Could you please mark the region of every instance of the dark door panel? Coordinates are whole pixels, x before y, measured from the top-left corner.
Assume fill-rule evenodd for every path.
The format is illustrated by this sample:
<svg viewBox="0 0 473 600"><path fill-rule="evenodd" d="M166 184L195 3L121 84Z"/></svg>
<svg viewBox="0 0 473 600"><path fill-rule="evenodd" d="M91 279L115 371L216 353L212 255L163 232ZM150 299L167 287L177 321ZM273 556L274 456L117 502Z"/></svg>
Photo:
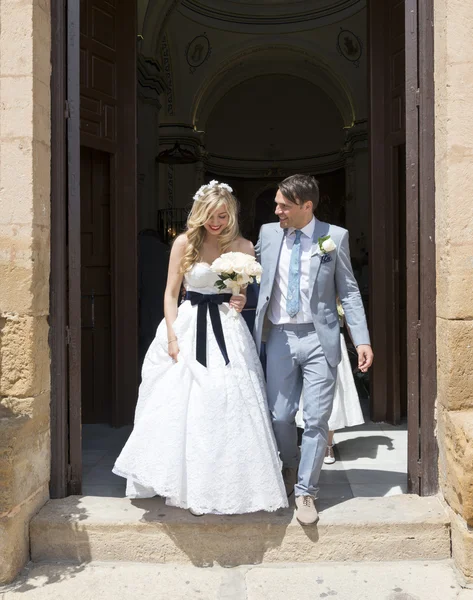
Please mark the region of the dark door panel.
<svg viewBox="0 0 473 600"><path fill-rule="evenodd" d="M112 376L111 317L111 269L110 222L110 156L106 153L88 148L82 146L81 153L81 296L82 318L82 423L111 423Z"/></svg>

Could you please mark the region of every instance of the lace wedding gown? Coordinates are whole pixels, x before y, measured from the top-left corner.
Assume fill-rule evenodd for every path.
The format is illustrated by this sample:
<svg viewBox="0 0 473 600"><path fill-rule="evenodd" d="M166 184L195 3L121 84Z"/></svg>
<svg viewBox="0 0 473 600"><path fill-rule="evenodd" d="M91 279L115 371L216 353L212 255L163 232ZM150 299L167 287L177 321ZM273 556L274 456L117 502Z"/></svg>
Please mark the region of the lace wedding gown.
<svg viewBox="0 0 473 600"><path fill-rule="evenodd" d="M145 498L157 495L165 497L167 504L204 513L229 514L249 513L261 510L274 511L288 504L281 473L281 468L266 401L263 373L252 337L241 315L231 316L228 303L218 306L229 362L227 366L213 331L211 320L207 314L207 368L196 360L197 307L186 301L179 307L178 316L173 326L180 348L177 363L169 357L165 321L161 322L144 361L133 431L115 464L113 472L127 479L126 496L134 498ZM196 263L185 277L184 283L187 291L214 295L218 291L214 285L217 278L207 263Z"/></svg>

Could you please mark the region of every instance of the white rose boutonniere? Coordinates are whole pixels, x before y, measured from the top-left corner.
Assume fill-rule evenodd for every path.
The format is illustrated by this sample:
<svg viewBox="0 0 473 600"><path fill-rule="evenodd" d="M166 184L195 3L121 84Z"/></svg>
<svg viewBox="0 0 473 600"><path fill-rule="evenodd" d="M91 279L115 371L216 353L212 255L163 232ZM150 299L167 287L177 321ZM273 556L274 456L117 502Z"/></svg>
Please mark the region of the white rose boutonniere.
<svg viewBox="0 0 473 600"><path fill-rule="evenodd" d="M324 239L321 243L321 239L319 239L319 244L321 248L323 253L325 253L330 252L336 249L336 245L329 235L328 237Z"/></svg>
<svg viewBox="0 0 473 600"><path fill-rule="evenodd" d="M318 238L318 246L316 254L320 254L322 263L330 262L333 258L328 254L334 251L337 247L330 235Z"/></svg>

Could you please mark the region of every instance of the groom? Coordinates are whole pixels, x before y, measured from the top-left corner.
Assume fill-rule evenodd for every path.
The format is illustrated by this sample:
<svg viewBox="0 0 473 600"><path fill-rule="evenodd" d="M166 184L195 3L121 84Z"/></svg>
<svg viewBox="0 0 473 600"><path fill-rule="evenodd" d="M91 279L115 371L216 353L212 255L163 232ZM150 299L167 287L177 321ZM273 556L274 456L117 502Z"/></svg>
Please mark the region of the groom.
<svg viewBox="0 0 473 600"><path fill-rule="evenodd" d="M328 422L332 408L338 364L341 359L340 332L336 298L340 298L352 339L357 349L359 369L364 372L372 365L373 355L362 300L351 266L347 230L317 220L313 215L319 200L318 182L310 175L292 175L279 184L275 200L279 222L262 225L256 249L256 255L264 270L261 283L254 332L256 346L260 349L263 336L266 340L266 369L268 402L275 435L283 465L283 476L288 496L295 491L298 522L308 526L319 520L314 501L316 495L328 438ZM304 395L303 412L305 425L299 461L299 453L295 421L302 390Z"/></svg>

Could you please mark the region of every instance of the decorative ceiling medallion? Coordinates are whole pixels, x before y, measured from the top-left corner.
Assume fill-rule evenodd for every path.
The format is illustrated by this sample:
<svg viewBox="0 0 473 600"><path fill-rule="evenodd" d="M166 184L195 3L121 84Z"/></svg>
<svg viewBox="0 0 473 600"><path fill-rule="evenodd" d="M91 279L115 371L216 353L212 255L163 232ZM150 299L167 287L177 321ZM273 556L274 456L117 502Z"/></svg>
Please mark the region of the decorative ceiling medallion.
<svg viewBox="0 0 473 600"><path fill-rule="evenodd" d="M340 54L349 61L356 67L359 67L359 62L362 55L363 47L361 39L352 32L341 28L337 40L337 48Z"/></svg>
<svg viewBox="0 0 473 600"><path fill-rule="evenodd" d="M207 35L204 33L194 38L186 47L186 60L189 65L191 73L194 73L196 69L200 66L210 57L212 49Z"/></svg>
<svg viewBox="0 0 473 600"><path fill-rule="evenodd" d="M243 31L241 29L265 30L276 25L279 29L290 30L309 29L321 25L339 21L357 12L365 7L367 0L314 0L310 2L303 0L284 1L268 0L249 1L223 0L182 0L178 10L184 15L201 23L206 23L211 26L216 26L215 21L220 21L220 28L224 25L227 30Z"/></svg>

